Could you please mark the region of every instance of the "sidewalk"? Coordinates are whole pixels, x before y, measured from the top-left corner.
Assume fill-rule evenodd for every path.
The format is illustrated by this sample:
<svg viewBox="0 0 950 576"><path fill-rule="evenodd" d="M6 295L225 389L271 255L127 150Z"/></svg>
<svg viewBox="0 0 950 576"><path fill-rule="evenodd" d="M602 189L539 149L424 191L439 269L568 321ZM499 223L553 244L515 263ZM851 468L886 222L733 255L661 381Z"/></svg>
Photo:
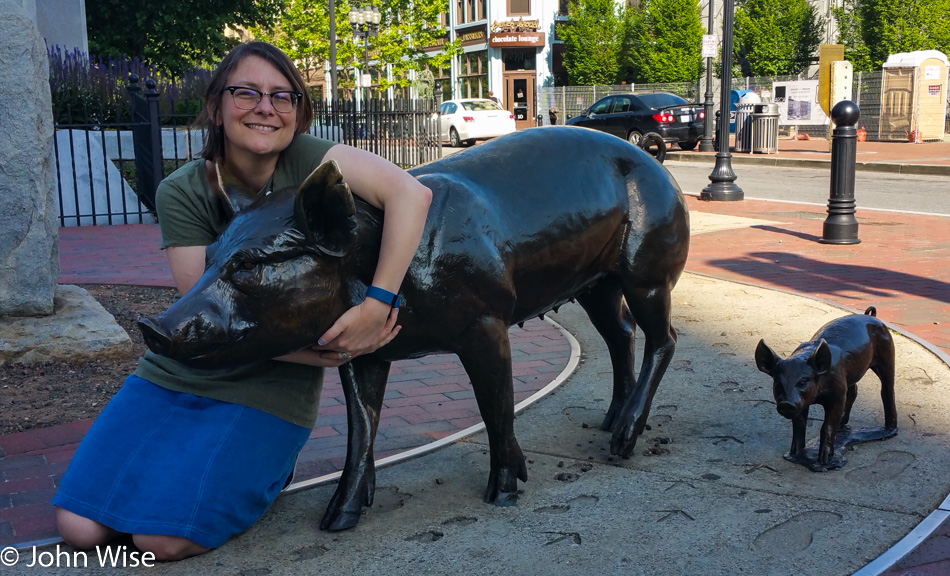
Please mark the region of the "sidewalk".
<svg viewBox="0 0 950 576"><path fill-rule="evenodd" d="M881 319L934 345L946 363L950 350L950 219L945 217L885 212L858 212L860 244L848 246L818 244L825 211L817 207L761 201L708 203L691 196L687 199L691 212L731 218L748 218L748 225L734 226L693 237L687 271L811 296L858 311L874 304ZM377 457L393 455L454 434L480 420L464 373L454 357L440 356L395 364L379 433ZM39 541L56 537L48 502L75 446L90 423L83 422L26 433L0 436L0 547ZM61 283L123 283L172 286L164 255L154 248L159 244L156 225L60 229ZM538 320L512 330L518 402L557 381L571 364L571 343L556 327ZM330 371L328 375L318 423L304 452L297 483L338 471L345 448L345 418L337 377ZM950 524L944 523L913 551L899 550L900 560L883 574L893 576L950 574ZM891 166L934 166L950 170L950 144L899 144L859 143L858 155L872 155L876 164ZM827 141L783 141L777 157L828 163ZM782 310L762 309L760 322L768 322ZM711 163L710 154L675 152ZM746 156L757 162L762 155L733 154L734 163ZM678 354L673 362L690 362Z"/></svg>

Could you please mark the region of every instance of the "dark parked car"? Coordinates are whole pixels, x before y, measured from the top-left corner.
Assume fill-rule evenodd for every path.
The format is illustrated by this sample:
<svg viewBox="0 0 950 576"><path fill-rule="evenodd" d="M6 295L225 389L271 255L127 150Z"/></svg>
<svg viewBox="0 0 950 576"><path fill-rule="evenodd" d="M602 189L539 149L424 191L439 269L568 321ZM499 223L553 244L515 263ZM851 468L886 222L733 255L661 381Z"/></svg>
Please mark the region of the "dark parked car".
<svg viewBox="0 0 950 576"><path fill-rule="evenodd" d="M653 132L659 134L667 144L678 144L683 150L693 150L703 135L704 129L704 111L702 105L690 103L677 95L666 93L643 93L641 94L616 94L601 99L577 116L567 120L566 124L587 127L610 133L639 146L643 135Z"/></svg>

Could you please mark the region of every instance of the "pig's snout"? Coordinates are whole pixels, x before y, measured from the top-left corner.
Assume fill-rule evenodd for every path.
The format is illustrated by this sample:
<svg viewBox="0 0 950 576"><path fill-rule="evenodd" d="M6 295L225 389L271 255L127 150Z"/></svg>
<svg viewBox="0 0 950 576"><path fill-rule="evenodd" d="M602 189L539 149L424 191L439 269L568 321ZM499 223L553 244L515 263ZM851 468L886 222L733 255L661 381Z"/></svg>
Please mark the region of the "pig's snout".
<svg viewBox="0 0 950 576"><path fill-rule="evenodd" d="M778 413L782 416L789 419L793 418L797 413L797 406L791 402L785 401L779 401L776 406Z"/></svg>
<svg viewBox="0 0 950 576"><path fill-rule="evenodd" d="M143 318L138 320L137 324L142 334L147 347L154 353L165 356L169 356L172 348L172 337L168 330L158 323L152 318Z"/></svg>

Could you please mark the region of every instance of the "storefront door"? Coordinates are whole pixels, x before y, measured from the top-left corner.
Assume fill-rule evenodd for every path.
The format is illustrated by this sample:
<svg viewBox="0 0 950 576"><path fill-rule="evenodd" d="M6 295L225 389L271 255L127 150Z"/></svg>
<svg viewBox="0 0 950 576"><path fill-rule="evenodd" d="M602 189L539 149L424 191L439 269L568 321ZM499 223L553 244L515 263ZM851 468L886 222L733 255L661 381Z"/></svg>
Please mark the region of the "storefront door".
<svg viewBox="0 0 950 576"><path fill-rule="evenodd" d="M506 73L504 77L505 83L504 107L514 114L517 129L529 128L536 125L536 99L535 95L536 81L534 72L527 73Z"/></svg>

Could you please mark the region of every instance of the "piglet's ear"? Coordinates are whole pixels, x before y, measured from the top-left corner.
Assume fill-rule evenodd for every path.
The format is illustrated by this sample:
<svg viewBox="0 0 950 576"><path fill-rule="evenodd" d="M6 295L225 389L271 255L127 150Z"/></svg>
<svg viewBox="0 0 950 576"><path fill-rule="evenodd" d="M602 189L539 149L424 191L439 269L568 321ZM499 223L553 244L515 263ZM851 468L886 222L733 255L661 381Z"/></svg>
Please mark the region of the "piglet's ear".
<svg viewBox="0 0 950 576"><path fill-rule="evenodd" d="M822 338L809 360L809 362L817 374L821 375L830 371L832 363L832 357L830 349L827 342Z"/></svg>
<svg viewBox="0 0 950 576"><path fill-rule="evenodd" d="M310 174L298 190L295 201L295 226L311 240L320 251L330 256L340 257L345 254L354 243L356 238L356 211L353 197L348 187L343 181L339 167L335 161L331 160L322 164Z"/></svg>
<svg viewBox="0 0 950 576"><path fill-rule="evenodd" d="M765 342L763 338L756 347L755 356L756 366L760 371L769 375L773 375L776 365L782 360Z"/></svg>

